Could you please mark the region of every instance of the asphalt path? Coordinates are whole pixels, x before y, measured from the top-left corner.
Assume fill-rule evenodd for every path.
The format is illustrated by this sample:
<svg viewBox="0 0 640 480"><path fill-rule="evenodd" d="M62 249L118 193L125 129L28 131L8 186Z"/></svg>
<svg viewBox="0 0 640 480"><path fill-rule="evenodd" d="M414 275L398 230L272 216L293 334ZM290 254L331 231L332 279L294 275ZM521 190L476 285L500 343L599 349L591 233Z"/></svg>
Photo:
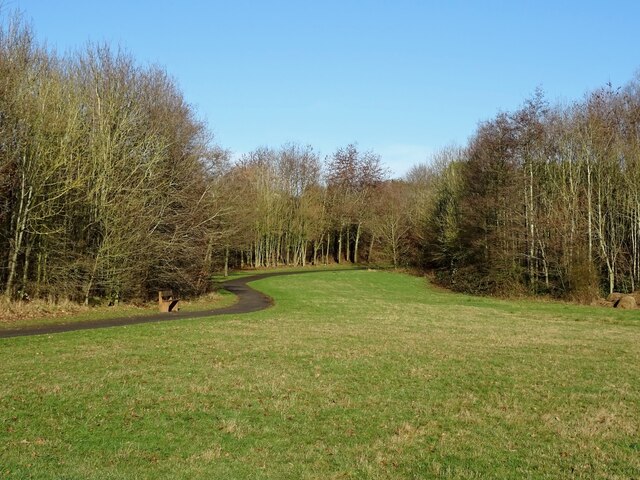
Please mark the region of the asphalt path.
<svg viewBox="0 0 640 480"><path fill-rule="evenodd" d="M81 322L35 326L0 331L0 338L40 335L47 335L65 332L96 329L165 321L171 321L231 314L243 314L263 310L275 304L272 298L250 287L247 283L271 277L307 273L327 272L336 270L311 270L313 271L282 272L264 273L228 281L223 283L222 287L238 297L238 301L230 306L222 308L202 311L160 313L152 315L131 316Z"/></svg>

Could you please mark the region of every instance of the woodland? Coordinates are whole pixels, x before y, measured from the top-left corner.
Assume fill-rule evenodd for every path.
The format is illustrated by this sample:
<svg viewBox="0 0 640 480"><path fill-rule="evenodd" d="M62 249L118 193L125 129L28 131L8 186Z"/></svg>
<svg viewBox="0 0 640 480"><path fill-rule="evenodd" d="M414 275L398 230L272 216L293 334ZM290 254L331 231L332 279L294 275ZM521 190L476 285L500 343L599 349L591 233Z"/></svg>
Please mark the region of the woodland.
<svg viewBox="0 0 640 480"><path fill-rule="evenodd" d="M608 84L571 103L551 105L538 90L514 112L502 112L480 123L466 145L446 148L398 179L391 179L380 156L353 143L323 157L311 146L292 143L277 147L261 147L236 159L218 144L164 68L139 65L129 54L95 44L62 57L39 43L30 27L16 20L0 32L0 289L6 300L37 298L85 303L152 298L161 289L171 288L187 296L210 290L212 274L233 269L339 263L389 265L433 272L438 282L450 288L471 293L544 295L586 301L616 291L636 291L640 282L640 76L619 88Z"/></svg>

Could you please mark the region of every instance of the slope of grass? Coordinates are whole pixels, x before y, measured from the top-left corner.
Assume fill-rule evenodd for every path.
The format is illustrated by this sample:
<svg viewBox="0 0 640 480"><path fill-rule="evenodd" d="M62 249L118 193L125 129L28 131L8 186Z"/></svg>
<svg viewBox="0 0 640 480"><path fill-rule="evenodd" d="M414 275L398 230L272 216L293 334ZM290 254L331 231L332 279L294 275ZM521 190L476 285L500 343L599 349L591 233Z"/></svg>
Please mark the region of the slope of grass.
<svg viewBox="0 0 640 480"><path fill-rule="evenodd" d="M640 320L637 313L557 304L500 301L433 291L422 279L386 272L346 271L276 277L253 283L277 300L274 308L245 316L232 316L0 340L0 478L112 479L131 478L526 478L637 478L640 474Z"/></svg>
<svg viewBox="0 0 640 480"><path fill-rule="evenodd" d="M287 272L292 273L301 272L329 272L346 270L357 270L366 268L357 264L347 263L332 263L328 264L318 264L316 265L308 264L304 266L289 266L283 265L276 267L247 268L230 271L227 277L221 274L212 275L212 280L220 285L227 281L237 279L244 278L250 276L268 273L274 273Z"/></svg>

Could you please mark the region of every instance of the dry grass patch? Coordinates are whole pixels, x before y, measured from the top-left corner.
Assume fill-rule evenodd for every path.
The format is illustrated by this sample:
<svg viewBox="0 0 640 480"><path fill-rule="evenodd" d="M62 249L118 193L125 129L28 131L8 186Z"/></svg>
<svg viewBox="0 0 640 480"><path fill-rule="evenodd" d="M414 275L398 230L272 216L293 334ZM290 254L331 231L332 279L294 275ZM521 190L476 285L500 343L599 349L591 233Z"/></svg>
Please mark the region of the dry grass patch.
<svg viewBox="0 0 640 480"><path fill-rule="evenodd" d="M151 315L158 313L157 302L135 303L121 303L115 306L87 306L64 300L56 302L50 302L42 300L35 300L28 302L10 302L5 299L0 298L0 330L44 325L78 323L94 320L123 317ZM180 300L180 309L184 311L198 311L226 307L237 301L235 296L225 291L219 291L210 293L194 299Z"/></svg>

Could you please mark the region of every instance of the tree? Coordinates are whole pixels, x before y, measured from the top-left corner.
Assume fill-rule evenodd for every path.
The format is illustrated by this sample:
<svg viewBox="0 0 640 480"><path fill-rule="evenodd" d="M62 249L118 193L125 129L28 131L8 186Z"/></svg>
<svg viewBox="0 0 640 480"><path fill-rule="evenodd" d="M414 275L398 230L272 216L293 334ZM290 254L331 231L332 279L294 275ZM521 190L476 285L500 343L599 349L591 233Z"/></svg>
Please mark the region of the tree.
<svg viewBox="0 0 640 480"><path fill-rule="evenodd" d="M381 157L372 152L359 152L355 144L351 144L346 147L338 149L328 161L327 170L327 185L330 213L335 222L334 227L337 232L337 242L338 246L336 259L338 263L342 260L344 247L344 259L348 261L359 262L359 248L363 230L372 217L371 200L377 186L385 180L386 172L381 164Z"/></svg>

